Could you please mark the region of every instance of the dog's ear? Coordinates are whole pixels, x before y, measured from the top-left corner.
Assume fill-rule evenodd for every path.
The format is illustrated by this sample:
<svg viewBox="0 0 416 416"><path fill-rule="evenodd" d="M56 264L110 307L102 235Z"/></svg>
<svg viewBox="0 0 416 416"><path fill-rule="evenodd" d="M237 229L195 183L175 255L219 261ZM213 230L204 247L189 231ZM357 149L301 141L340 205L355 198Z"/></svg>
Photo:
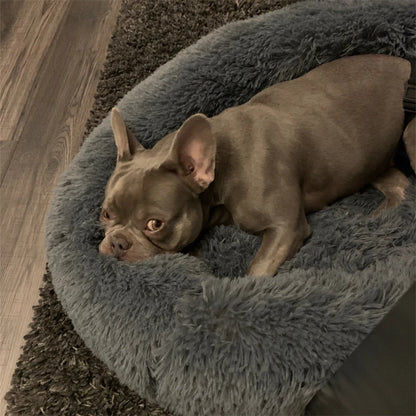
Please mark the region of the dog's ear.
<svg viewBox="0 0 416 416"><path fill-rule="evenodd" d="M140 150L145 150L139 143L134 136L129 130L126 126L122 116L119 111L114 107L111 112L111 123L117 148L118 154L117 161L124 161L131 160L133 154Z"/></svg>
<svg viewBox="0 0 416 416"><path fill-rule="evenodd" d="M197 193L204 191L214 179L215 167L216 143L212 133L210 123L207 117L202 114L195 114L186 120L177 133L172 143L168 159L168 164L173 162L178 168L179 172Z"/></svg>

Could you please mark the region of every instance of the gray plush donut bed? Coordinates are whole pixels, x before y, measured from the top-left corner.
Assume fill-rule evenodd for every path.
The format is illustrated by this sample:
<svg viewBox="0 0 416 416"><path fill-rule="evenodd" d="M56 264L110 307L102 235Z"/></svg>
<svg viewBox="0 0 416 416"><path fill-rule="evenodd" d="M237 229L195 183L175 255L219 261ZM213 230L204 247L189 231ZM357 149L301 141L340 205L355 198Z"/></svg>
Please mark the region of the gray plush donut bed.
<svg viewBox="0 0 416 416"><path fill-rule="evenodd" d="M371 218L367 214L383 200L382 194L370 187L307 217L314 233L294 258L284 264L274 277L259 278L243 277L247 267L261 240L232 227L216 227L201 236L202 258L181 254L160 255L135 264L121 262L97 253L102 234L98 220L106 183L116 163L116 149L108 116L91 134L61 179L53 200L47 223L47 256L56 292L75 328L92 352L114 371L122 382L142 396L180 415L303 415L307 403L411 285L415 279L416 259L415 185L413 181L401 206ZM321 64L346 55L378 53L416 59L416 12L413 0L316 0L303 2L251 19L226 25L183 51L128 93L118 104L128 126L145 147L151 147L167 133L178 128L186 118L199 111L211 116L231 106L243 103L270 84L299 76Z"/></svg>

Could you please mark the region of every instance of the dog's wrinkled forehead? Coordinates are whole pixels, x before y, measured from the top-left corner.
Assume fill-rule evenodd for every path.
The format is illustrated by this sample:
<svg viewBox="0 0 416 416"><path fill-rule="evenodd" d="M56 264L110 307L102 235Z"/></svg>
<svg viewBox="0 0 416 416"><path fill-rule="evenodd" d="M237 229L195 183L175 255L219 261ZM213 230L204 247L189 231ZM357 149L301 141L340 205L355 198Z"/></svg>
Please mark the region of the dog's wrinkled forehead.
<svg viewBox="0 0 416 416"><path fill-rule="evenodd" d="M106 189L106 195L104 204L107 208L117 212L122 215L126 211L130 210L131 205L136 205L141 199L143 195L143 187L145 176L145 171L136 169L129 169L128 166L117 166L108 183Z"/></svg>
<svg viewBox="0 0 416 416"><path fill-rule="evenodd" d="M182 203L188 199L190 193L187 188L175 173L161 170L156 168L146 169L134 166L128 162L120 165L115 170L107 185L105 203L106 207L111 209L124 218L130 215L133 211L137 214L142 209L145 216L149 210L174 215L176 211Z"/></svg>

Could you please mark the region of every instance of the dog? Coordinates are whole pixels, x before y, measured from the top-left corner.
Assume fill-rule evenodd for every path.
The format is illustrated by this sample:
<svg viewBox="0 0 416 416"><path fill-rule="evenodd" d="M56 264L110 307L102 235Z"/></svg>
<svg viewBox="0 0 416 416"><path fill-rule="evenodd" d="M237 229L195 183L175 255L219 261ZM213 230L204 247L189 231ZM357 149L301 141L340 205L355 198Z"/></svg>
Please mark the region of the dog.
<svg viewBox="0 0 416 416"><path fill-rule="evenodd" d="M117 165L107 185L100 219L105 229L105 236L99 246L101 254L132 262L162 253L179 252L193 243L204 229L221 224L235 224L243 230L262 237L262 243L246 273L253 276L273 276L283 262L297 252L311 232L306 214L323 208L337 199L354 193L371 183L385 194L384 207L397 206L403 198L408 179L392 165L392 160L403 131L403 97L406 83L409 79L411 67L407 60L383 55L362 55L342 58L322 65L296 79L276 84L258 93L245 104L230 108L210 118L202 114L195 114L188 118L178 130L168 134L149 150L141 146L125 124L118 110L112 109L111 120L117 151ZM415 148L414 125L412 121L404 138L406 146ZM411 157L413 165L416 157Z"/></svg>

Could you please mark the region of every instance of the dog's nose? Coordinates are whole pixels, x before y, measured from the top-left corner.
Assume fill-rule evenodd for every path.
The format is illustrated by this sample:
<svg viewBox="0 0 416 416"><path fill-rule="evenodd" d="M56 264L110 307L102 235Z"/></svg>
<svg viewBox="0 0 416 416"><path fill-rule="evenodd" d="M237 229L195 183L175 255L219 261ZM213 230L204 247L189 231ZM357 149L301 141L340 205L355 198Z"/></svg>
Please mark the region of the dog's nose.
<svg viewBox="0 0 416 416"><path fill-rule="evenodd" d="M110 244L113 256L117 258L120 258L132 245L132 243L123 236L121 235L114 235L110 237Z"/></svg>

